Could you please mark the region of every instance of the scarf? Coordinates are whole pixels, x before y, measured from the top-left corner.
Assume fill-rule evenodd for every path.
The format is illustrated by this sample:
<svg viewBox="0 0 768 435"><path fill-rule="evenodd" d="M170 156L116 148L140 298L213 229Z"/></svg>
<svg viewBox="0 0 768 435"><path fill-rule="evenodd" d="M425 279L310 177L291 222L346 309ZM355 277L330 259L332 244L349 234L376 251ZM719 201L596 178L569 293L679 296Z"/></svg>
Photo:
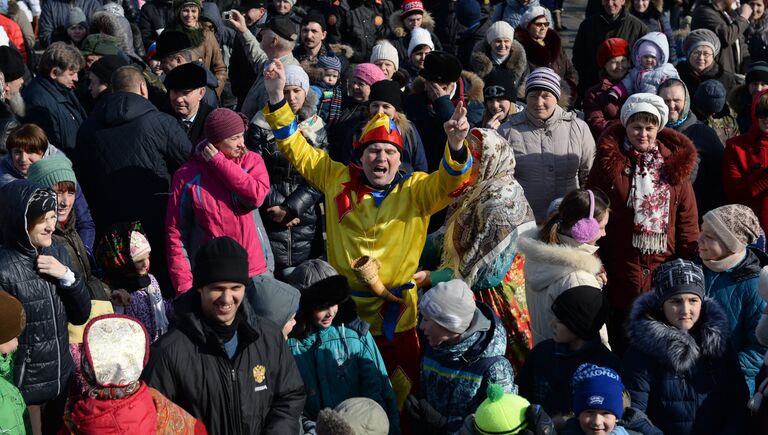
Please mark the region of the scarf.
<svg viewBox="0 0 768 435"><path fill-rule="evenodd" d="M667 80L677 82L684 90L685 96L685 100L683 109L681 115L677 121L669 121L665 126L669 128L676 129L686 122L689 116L690 112L690 95L686 85L683 81L675 78L672 78Z"/></svg>
<svg viewBox="0 0 768 435"><path fill-rule="evenodd" d="M145 289L149 300L151 313L155 326L153 333L154 337L150 337L152 343L155 341L167 332L169 324L166 314L166 310L165 305L159 285L155 279L151 276L151 284Z"/></svg>
<svg viewBox="0 0 768 435"><path fill-rule="evenodd" d="M714 272L718 273L727 271L737 266L745 259L746 255L746 250L732 254L725 257L719 260L706 260L702 259L702 263L709 269Z"/></svg>
<svg viewBox="0 0 768 435"><path fill-rule="evenodd" d="M670 199L670 193L669 184L663 167L664 160L657 146L653 149L645 152L639 152L626 140L623 147L628 151L636 166L632 180L627 205L634 210L634 231L632 245L640 250L642 254L660 254L665 252L667 247L667 233L669 221Z"/></svg>

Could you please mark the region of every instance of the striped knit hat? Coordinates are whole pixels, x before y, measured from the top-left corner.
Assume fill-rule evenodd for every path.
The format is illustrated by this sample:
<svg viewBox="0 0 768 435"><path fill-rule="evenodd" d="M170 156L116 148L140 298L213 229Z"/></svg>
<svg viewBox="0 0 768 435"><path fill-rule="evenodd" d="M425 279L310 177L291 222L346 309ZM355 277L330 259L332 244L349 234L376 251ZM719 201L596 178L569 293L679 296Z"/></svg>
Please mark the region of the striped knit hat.
<svg viewBox="0 0 768 435"><path fill-rule="evenodd" d="M330 69L339 72L341 71L341 62L337 56L319 56L316 66L322 69Z"/></svg>
<svg viewBox="0 0 768 435"><path fill-rule="evenodd" d="M553 70L547 67L540 67L532 71L526 79L525 90L526 95L533 90L545 90L551 92L558 100L561 96L560 79L559 75Z"/></svg>

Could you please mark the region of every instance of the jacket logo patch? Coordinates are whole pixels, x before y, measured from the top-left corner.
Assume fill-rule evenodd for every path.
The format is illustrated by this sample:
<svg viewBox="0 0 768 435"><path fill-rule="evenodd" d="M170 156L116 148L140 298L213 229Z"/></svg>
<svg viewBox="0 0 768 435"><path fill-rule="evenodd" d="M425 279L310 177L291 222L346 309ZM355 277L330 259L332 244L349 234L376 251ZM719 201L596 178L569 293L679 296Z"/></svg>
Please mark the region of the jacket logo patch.
<svg viewBox="0 0 768 435"><path fill-rule="evenodd" d="M589 398L588 403L590 405L602 405L604 401L604 397L596 395L594 395Z"/></svg>
<svg viewBox="0 0 768 435"><path fill-rule="evenodd" d="M252 372L254 380L258 383L260 383L264 382L265 378L266 370L265 366L261 365L257 365L253 368Z"/></svg>

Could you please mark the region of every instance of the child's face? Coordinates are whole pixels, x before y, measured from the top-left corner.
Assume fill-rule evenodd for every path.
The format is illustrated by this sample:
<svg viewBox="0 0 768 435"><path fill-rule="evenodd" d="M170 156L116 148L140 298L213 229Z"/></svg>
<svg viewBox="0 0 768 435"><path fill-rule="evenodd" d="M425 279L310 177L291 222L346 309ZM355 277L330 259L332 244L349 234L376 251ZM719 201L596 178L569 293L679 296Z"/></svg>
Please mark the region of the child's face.
<svg viewBox="0 0 768 435"><path fill-rule="evenodd" d="M615 415L605 410L584 410L579 415L579 424L585 435L608 435L613 431L616 425L617 419Z"/></svg>
<svg viewBox="0 0 768 435"><path fill-rule="evenodd" d="M135 267L138 274L142 276L149 273L150 263L150 258L149 254L145 254L147 255L141 257L134 262Z"/></svg>
<svg viewBox="0 0 768 435"><path fill-rule="evenodd" d="M323 82L330 86L334 86L337 84L338 80L339 72L335 70L331 69L325 69L324 72L323 78Z"/></svg>
<svg viewBox="0 0 768 435"><path fill-rule="evenodd" d="M330 327L338 311L338 305L334 305L322 310L317 310L313 311L312 316L312 321L316 326L324 329Z"/></svg>
<svg viewBox="0 0 768 435"><path fill-rule="evenodd" d="M702 260L720 260L728 256L729 254L721 242L714 230L710 227L709 223L705 221L702 225L698 241L699 254Z"/></svg>
<svg viewBox="0 0 768 435"><path fill-rule="evenodd" d="M567 344L573 342L579 337L571 331L566 325L562 323L555 317L554 317L550 325L553 332L553 340L558 343Z"/></svg>
<svg viewBox="0 0 768 435"><path fill-rule="evenodd" d="M15 352L18 346L18 338L14 338L6 343L0 344L0 354L5 355Z"/></svg>
<svg viewBox="0 0 768 435"><path fill-rule="evenodd" d="M654 56L650 55L646 55L641 57L641 64L644 69L652 69L656 67L657 65L657 60Z"/></svg>

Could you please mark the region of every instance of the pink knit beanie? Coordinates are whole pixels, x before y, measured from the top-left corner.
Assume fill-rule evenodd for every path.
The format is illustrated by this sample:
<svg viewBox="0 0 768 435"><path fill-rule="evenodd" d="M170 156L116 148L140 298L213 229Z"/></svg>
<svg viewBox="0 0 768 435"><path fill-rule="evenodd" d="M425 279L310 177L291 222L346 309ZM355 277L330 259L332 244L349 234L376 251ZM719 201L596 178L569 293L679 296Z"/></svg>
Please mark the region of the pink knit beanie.
<svg viewBox="0 0 768 435"><path fill-rule="evenodd" d="M353 77L358 79L364 82L369 85L371 85L381 80L386 80L387 78L385 74L379 67L372 63L363 63L358 65L355 69L353 73Z"/></svg>
<svg viewBox="0 0 768 435"><path fill-rule="evenodd" d="M248 120L244 115L226 108L219 108L210 112L205 121L204 128L204 135L210 143L215 144L220 142L227 138L244 132L247 128Z"/></svg>

